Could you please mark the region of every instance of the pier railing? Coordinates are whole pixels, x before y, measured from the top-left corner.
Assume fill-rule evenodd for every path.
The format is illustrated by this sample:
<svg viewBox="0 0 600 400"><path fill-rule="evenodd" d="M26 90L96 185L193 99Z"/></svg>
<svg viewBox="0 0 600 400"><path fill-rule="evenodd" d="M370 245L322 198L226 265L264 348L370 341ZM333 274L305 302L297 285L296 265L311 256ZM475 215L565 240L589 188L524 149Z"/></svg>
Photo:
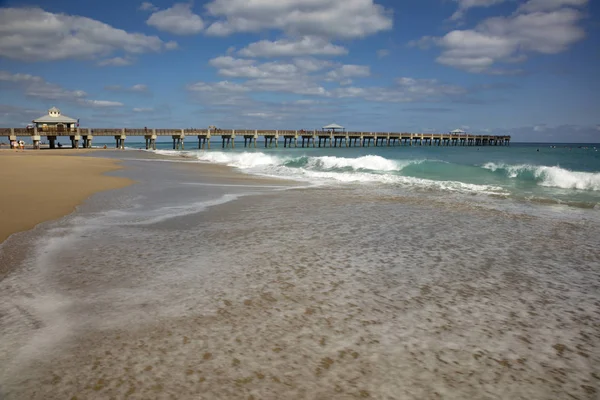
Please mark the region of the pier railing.
<svg viewBox="0 0 600 400"><path fill-rule="evenodd" d="M0 128L0 136L6 136L13 140L17 137L29 136L33 138L34 148L39 148L40 136L46 136L52 149L59 136L66 136L70 137L73 147L78 147L80 140L86 148L91 146L93 138L97 136L102 137L114 136L117 148L125 148L124 142L128 136L143 136L146 141L146 148L156 148L156 140L158 136L172 136L174 149L183 148L186 136L197 136L199 148L210 148L211 137L221 137L223 147L230 146L235 148L235 136L244 137L244 146L251 145L255 147L259 136L264 137L265 146L278 146L279 140L283 139L283 147L292 146L297 147L299 142L302 147L306 145L314 147L341 147L370 146L372 142L377 146L381 145L394 146L398 143L407 145L468 146L496 146L510 145L511 135L479 135L446 133L372 132L347 131L334 132L319 130L275 130L253 129L224 129L212 127L208 129L152 128L63 128L47 127L43 129L35 128Z"/></svg>

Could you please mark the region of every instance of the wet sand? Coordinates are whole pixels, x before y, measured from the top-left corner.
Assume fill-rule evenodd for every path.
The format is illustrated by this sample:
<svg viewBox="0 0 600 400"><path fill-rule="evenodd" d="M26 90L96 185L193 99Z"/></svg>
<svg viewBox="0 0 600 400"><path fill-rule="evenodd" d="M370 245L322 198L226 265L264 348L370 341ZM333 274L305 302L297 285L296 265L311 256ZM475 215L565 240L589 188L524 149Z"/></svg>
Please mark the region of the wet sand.
<svg viewBox="0 0 600 400"><path fill-rule="evenodd" d="M11 234L31 229L39 223L59 218L72 212L77 205L96 192L123 187L132 183L130 180L118 177L106 176L105 173L122 168L117 161L93 157L81 157L74 155L90 153L96 150L64 150L42 151L25 151L3 150L0 154L0 184L3 193L0 197L0 244Z"/></svg>
<svg viewBox="0 0 600 400"><path fill-rule="evenodd" d="M31 255L19 273L0 283L0 339L0 389L7 399L121 398L236 399L596 399L600 387L600 353L598 279L600 255L589 238L598 237L599 226L447 205L399 197L378 197L372 190L317 188L244 197L200 212L148 224L140 217L114 221L84 207L37 242L39 256ZM169 190L130 193L146 184L148 191L168 180L185 183L184 175L207 174L203 179L242 184L263 179L241 175L225 167L169 163L147 173L152 183L143 181L116 194L146 194L150 204L161 199L153 196ZM166 168L179 171L176 175L158 176ZM78 221L95 219L95 223L83 228ZM187 193L191 202L197 193Z"/></svg>

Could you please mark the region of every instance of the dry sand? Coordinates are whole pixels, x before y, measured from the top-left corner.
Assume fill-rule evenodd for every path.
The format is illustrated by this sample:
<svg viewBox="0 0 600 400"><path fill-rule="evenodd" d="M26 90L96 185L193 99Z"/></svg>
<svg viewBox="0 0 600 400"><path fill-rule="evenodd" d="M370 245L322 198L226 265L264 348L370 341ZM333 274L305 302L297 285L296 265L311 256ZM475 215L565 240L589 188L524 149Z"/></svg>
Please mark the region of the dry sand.
<svg viewBox="0 0 600 400"><path fill-rule="evenodd" d="M80 157L74 155L75 150L25 151L3 150L0 153L0 185L1 189L0 200L0 243L7 239L11 234L31 229L42 222L59 218L72 212L77 205L96 192L123 187L133 183L128 179L103 175L107 172L117 170L121 168L117 160L106 159L94 157ZM76 150L76 154L88 153L96 150Z"/></svg>

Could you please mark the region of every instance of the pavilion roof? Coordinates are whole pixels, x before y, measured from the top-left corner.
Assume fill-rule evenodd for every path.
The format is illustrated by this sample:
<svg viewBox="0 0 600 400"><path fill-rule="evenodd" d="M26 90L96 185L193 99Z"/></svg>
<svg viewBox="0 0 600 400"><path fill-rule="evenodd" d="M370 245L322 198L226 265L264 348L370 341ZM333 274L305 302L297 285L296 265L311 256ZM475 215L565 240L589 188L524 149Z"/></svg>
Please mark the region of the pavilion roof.
<svg viewBox="0 0 600 400"><path fill-rule="evenodd" d="M344 129L344 127L334 123L323 127L322 129Z"/></svg>
<svg viewBox="0 0 600 400"><path fill-rule="evenodd" d="M32 122L37 123L77 123L77 120L64 115L53 116L48 114L49 115L45 115L33 120Z"/></svg>

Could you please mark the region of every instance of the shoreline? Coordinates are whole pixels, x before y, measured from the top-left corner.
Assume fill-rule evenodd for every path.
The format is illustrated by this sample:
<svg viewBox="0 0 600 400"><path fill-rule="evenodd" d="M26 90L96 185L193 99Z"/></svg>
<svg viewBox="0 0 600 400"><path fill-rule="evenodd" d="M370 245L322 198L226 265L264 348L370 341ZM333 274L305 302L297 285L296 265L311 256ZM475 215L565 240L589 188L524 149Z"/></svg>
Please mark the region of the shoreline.
<svg viewBox="0 0 600 400"><path fill-rule="evenodd" d="M55 220L70 214L89 197L96 193L120 188L131 185L133 181L127 178L106 175L106 173L119 170L123 168L119 160L99 157L82 157L77 154L91 154L95 149L74 152L70 149L50 152L18 151L10 150L0 152L0 186L4 187L5 194L0 198L0 218L2 222L0 230L0 246L13 234L31 230L41 223Z"/></svg>
<svg viewBox="0 0 600 400"><path fill-rule="evenodd" d="M277 180L250 175L229 166L200 163L161 163L161 155L117 151L85 157L88 164L103 156L126 167L115 174L137 182L122 190L95 194L71 215L11 238L0 253L0 265L11 266L15 274L0 282L0 337L0 398L110 398L134 397L279 398L435 398L441 394L450 399L476 398L490 394L536 399L572 397L590 398L596 382L588 376L599 356L594 351L598 337L589 321L596 296L597 279L588 265L598 261L593 240L600 226L475 208L467 204L394 196L347 187L293 189ZM227 194L241 198L211 205ZM563 316L574 316L565 326ZM555 382L556 371L564 371Z"/></svg>

